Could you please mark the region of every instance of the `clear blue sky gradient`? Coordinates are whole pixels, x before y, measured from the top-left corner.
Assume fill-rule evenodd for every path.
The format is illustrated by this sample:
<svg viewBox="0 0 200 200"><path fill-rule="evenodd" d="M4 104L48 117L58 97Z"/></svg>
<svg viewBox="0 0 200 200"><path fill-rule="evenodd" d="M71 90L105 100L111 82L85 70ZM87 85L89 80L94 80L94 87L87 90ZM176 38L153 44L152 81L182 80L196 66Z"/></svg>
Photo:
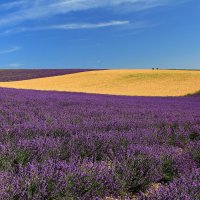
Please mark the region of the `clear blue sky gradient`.
<svg viewBox="0 0 200 200"><path fill-rule="evenodd" d="M0 5L0 68L149 68L153 67L166 68L183 68L200 69L200 0L32 0L1 0Z"/></svg>

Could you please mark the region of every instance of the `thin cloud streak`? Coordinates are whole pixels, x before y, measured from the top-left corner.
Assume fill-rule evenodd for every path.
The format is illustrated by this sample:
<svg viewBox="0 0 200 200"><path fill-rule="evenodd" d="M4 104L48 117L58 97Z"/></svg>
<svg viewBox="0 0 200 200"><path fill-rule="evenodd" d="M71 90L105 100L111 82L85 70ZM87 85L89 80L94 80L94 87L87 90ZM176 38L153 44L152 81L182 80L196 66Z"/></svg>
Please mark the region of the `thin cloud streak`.
<svg viewBox="0 0 200 200"><path fill-rule="evenodd" d="M116 26L126 26L130 24L130 22L128 21L113 21L109 22L93 23L79 23L61 24L47 26L33 27L17 27L17 28L4 31L2 34L6 35L7 34L19 33L23 32L32 31L52 30L70 30L87 29L95 29L106 28Z"/></svg>
<svg viewBox="0 0 200 200"><path fill-rule="evenodd" d="M0 9L3 10L8 10L13 8L20 7L24 5L25 5L26 1L27 0L20 0L22 1L17 1L6 3L0 4Z"/></svg>
<svg viewBox="0 0 200 200"><path fill-rule="evenodd" d="M70 24L58 25L46 27L48 29L61 29L65 30L74 29L91 29L102 28L106 27L115 26L127 25L131 22L127 21L112 21L110 22L97 23L91 24L92 23L80 24Z"/></svg>
<svg viewBox="0 0 200 200"><path fill-rule="evenodd" d="M56 15L65 14L70 12L74 12L92 9L99 8L114 8L118 9L123 7L124 10L131 8L132 11L136 11L148 9L155 7L161 6L165 6L170 4L174 4L178 2L184 2L184 0L176 0L178 1L170 0L36 0L32 1L28 0L22 0L22 1L4 4L0 5L8 9L9 8L17 7L17 11L8 13L0 19L0 26L6 26L14 24L19 24L24 21L31 20L35 20L52 17Z"/></svg>
<svg viewBox="0 0 200 200"><path fill-rule="evenodd" d="M19 63L12 63L7 66L8 67L13 68L17 68L25 66L25 64Z"/></svg>
<svg viewBox="0 0 200 200"><path fill-rule="evenodd" d="M0 50L0 55L5 54L7 54L15 52L20 50L22 48L18 46L14 46L16 47L13 47L9 49L4 50Z"/></svg>

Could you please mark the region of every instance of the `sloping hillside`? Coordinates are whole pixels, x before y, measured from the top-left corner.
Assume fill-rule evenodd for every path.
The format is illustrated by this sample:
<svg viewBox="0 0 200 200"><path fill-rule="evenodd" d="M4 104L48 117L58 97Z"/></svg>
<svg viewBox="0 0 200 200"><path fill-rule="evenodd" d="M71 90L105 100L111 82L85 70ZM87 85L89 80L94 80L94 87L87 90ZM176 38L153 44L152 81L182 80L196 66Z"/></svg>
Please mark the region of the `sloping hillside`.
<svg viewBox="0 0 200 200"><path fill-rule="evenodd" d="M182 96L194 93L200 90L200 71L170 70L127 70L103 70L101 71L92 71L66 75L44 78L35 79L31 80L19 81L4 83L0 82L0 87L18 88L23 89L46 90L64 91L75 92L91 93L108 94L121 95L140 96Z"/></svg>

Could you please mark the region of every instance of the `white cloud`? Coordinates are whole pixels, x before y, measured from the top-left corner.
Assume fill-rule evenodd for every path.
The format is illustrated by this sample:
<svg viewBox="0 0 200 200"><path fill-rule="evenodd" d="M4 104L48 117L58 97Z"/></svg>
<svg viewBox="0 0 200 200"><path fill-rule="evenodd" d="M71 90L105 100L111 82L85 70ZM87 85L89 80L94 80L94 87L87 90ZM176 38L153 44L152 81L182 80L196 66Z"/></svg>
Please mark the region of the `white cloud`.
<svg viewBox="0 0 200 200"><path fill-rule="evenodd" d="M4 50L0 50L0 55L3 54L7 54L15 52L20 50L22 48L18 46L14 46L16 47L13 47L9 49Z"/></svg>
<svg viewBox="0 0 200 200"><path fill-rule="evenodd" d="M116 7L130 10L135 11L147 9L154 7L165 5L172 3L182 2L186 0L33 0L35 1L29 0L22 0L20 1L14 1L11 3L4 4L0 4L0 8L10 8L17 7L16 11L5 15L1 17L0 22L0 26L7 26L13 24L18 24L23 21L30 20L43 19L41 18L51 17L55 15L64 14L71 12L91 9L98 8L116 8Z"/></svg>
<svg viewBox="0 0 200 200"><path fill-rule="evenodd" d="M19 68L25 66L25 64L19 63L12 63L8 65L8 67L13 68Z"/></svg>
<svg viewBox="0 0 200 200"><path fill-rule="evenodd" d="M131 23L128 21L113 21L109 22L93 23L78 23L60 24L52 25L48 26L30 27L17 27L17 28L4 31L2 34L7 34L23 32L31 31L48 30L68 30L85 29L94 29L110 27L117 26L123 26L128 25ZM137 24L137 28L139 28L138 26Z"/></svg>
<svg viewBox="0 0 200 200"><path fill-rule="evenodd" d="M48 29L62 29L66 30L73 29L92 29L108 27L112 26L116 26L125 25L129 24L129 21L110 21L112 22L107 22L95 23L91 24L93 23L80 24L82 23L78 24L69 24L57 25L46 27Z"/></svg>
<svg viewBox="0 0 200 200"><path fill-rule="evenodd" d="M8 10L14 8L22 6L26 3L26 0L20 0L22 1L17 1L6 3L0 4L0 9L2 10L5 9L3 10Z"/></svg>

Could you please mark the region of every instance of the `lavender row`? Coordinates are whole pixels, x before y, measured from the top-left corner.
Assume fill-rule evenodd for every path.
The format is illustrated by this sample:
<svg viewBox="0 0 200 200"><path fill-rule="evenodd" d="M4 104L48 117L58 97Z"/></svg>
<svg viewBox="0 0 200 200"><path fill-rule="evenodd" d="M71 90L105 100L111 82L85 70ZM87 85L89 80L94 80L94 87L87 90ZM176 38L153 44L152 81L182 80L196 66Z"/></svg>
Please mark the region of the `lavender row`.
<svg viewBox="0 0 200 200"><path fill-rule="evenodd" d="M200 194L200 97L159 98L147 97L122 97L114 96L31 91L8 89L0 89L0 195L1 199L102 199L111 198L134 199L198 199Z"/></svg>
<svg viewBox="0 0 200 200"><path fill-rule="evenodd" d="M61 75L77 73L82 72L90 71L93 69L45 69L33 69L35 70L29 69L19 69L15 70L13 69L11 70L0 70L0 82L6 82L15 81L26 80L31 79L48 77Z"/></svg>

